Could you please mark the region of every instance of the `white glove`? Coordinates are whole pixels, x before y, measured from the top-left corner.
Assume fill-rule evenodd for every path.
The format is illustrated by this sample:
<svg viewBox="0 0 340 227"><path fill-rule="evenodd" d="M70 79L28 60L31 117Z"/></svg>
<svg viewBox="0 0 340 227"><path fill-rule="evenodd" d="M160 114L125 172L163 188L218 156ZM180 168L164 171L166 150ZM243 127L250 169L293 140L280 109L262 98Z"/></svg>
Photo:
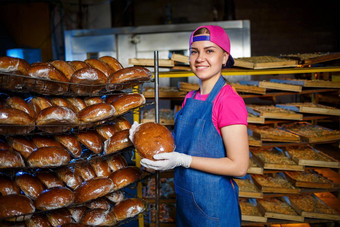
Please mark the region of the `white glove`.
<svg viewBox="0 0 340 227"><path fill-rule="evenodd" d="M133 143L133 138L137 128L138 128L140 124L138 122L134 121L134 122L129 130L129 138L132 143Z"/></svg>
<svg viewBox="0 0 340 227"><path fill-rule="evenodd" d="M153 158L157 160L158 161L154 161L149 159L145 159L145 158L140 161L141 165L147 168L150 168L156 170L168 170L180 166L187 168L189 168L192 160L192 156L181 153L175 152L171 152L169 153L162 153L154 155Z"/></svg>

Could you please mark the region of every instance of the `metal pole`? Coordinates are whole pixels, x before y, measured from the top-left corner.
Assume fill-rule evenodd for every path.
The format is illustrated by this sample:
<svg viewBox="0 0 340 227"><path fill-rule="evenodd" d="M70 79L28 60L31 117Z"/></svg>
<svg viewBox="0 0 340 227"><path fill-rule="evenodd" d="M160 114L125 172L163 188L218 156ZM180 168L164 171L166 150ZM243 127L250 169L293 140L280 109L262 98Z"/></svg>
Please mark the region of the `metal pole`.
<svg viewBox="0 0 340 227"><path fill-rule="evenodd" d="M159 123L159 60L158 51L154 51L154 62L155 82L154 88L155 96L155 122L158 123ZM160 175L159 171L156 171L155 176L156 197L155 200L156 204L155 221L155 226L158 227L159 227L160 223L159 222L160 206L159 202L160 192Z"/></svg>

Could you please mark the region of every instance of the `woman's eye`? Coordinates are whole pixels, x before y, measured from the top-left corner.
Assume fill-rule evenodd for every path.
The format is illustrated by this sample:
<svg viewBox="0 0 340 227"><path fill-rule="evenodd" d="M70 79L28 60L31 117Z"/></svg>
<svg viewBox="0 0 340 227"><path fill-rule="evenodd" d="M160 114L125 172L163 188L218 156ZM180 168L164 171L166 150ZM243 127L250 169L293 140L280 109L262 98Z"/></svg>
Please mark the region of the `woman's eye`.
<svg viewBox="0 0 340 227"><path fill-rule="evenodd" d="M205 52L209 53L213 53L214 51L209 49Z"/></svg>
<svg viewBox="0 0 340 227"><path fill-rule="evenodd" d="M191 51L190 54L196 54L198 52L196 51Z"/></svg>

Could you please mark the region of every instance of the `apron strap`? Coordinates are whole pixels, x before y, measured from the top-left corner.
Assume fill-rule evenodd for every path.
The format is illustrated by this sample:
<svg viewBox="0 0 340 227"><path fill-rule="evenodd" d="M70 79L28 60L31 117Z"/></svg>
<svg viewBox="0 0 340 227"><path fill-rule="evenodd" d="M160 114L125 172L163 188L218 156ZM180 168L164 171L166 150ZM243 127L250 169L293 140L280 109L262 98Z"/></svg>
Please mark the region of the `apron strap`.
<svg viewBox="0 0 340 227"><path fill-rule="evenodd" d="M219 92L225 84L225 80L224 80L223 76L220 76L218 80L214 86L208 97L206 101L210 102L214 102L213 101Z"/></svg>

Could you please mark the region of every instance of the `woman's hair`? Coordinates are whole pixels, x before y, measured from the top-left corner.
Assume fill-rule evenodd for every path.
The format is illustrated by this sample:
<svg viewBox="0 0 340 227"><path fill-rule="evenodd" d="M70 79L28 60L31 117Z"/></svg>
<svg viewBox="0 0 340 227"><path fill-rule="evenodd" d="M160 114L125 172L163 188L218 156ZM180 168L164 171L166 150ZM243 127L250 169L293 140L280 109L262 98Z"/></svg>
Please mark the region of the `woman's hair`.
<svg viewBox="0 0 340 227"><path fill-rule="evenodd" d="M193 36L205 34L209 34L210 36L210 32L207 28L203 27L204 28L201 28L196 31L195 32L193 35Z"/></svg>

